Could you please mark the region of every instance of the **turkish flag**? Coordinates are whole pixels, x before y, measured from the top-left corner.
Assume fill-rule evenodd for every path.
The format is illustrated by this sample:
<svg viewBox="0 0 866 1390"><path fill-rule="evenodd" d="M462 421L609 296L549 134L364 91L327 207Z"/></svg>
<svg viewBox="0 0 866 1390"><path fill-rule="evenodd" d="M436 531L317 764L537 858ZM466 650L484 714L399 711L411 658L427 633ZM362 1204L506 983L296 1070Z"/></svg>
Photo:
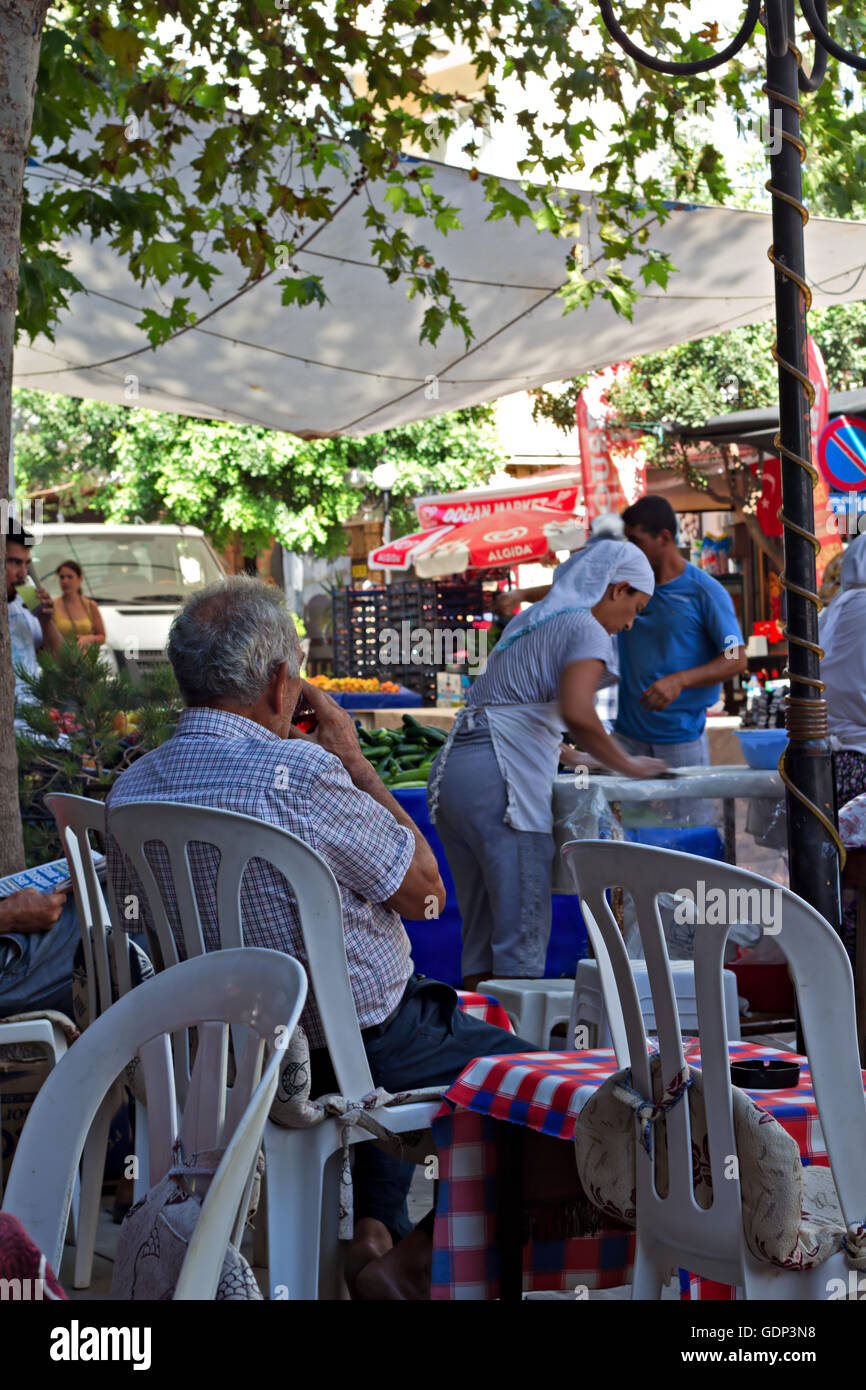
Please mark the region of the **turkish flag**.
<svg viewBox="0 0 866 1390"><path fill-rule="evenodd" d="M774 455L764 459L762 465L756 464L751 465L752 475L757 475L759 468L762 468L762 491L756 507L756 513L763 533L768 537L780 537L783 533L783 526L776 515L782 504L781 475L781 463L779 457Z"/></svg>

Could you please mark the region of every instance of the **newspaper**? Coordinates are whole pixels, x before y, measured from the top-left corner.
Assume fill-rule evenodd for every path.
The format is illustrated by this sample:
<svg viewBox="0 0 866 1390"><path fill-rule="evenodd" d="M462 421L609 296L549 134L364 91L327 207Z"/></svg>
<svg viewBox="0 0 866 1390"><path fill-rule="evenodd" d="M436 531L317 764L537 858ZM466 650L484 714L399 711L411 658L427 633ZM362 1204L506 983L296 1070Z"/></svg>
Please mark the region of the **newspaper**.
<svg viewBox="0 0 866 1390"><path fill-rule="evenodd" d="M65 857L50 862L0 879L0 901L16 892L26 888L34 888L38 891L46 893L67 891L73 886L67 861ZM98 876L104 880L105 868L105 856L91 849L92 858Z"/></svg>

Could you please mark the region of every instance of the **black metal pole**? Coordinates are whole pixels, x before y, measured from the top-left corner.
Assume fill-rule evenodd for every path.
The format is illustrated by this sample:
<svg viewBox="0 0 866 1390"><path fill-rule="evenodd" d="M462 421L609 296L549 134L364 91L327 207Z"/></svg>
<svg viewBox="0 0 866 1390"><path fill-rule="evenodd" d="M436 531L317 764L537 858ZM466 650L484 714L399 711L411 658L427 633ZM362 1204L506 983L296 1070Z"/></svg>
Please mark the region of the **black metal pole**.
<svg viewBox="0 0 866 1390"><path fill-rule="evenodd" d="M774 265L777 339L774 355L779 366L780 432L775 442L781 458L787 623L789 693L785 702L789 742L778 767L786 788L790 887L841 932L840 873L845 854L836 826L835 791L820 663L815 559L821 548L814 534L813 485L818 479L811 460L810 408L814 392L807 375L807 313L811 297L805 278L803 227L808 216L802 202L801 160L806 153L800 137L799 91L817 92L824 78L829 54L858 71L866 71L866 57L845 50L827 31L827 0L800 0L801 9L815 43L813 68L806 74L795 46L795 0L763 0L747 0L747 11L737 34L721 52L697 60L679 61L646 52L624 32L614 13L614 0L598 0L603 22L615 41L638 65L679 79L711 71L741 51L762 19L766 30L768 55L766 91L770 106L772 220L774 240L769 256Z"/></svg>
<svg viewBox="0 0 866 1390"><path fill-rule="evenodd" d="M810 296L805 284L800 125L793 0L766 0L767 42L767 93L770 105L772 214L780 413L779 451L781 456L787 618L789 693L787 721L790 736L785 765L790 888L813 906L839 931L841 927L839 856L830 828L835 819L834 781L819 663L817 594L810 415L811 393L807 386L807 310ZM825 825L805 803L819 811L829 824Z"/></svg>

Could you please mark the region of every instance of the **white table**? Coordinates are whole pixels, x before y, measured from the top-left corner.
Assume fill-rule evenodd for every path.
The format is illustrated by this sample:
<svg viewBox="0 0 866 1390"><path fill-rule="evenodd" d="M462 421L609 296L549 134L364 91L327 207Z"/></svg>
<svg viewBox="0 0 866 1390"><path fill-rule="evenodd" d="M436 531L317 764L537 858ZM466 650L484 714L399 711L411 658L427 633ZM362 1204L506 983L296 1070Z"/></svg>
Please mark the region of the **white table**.
<svg viewBox="0 0 866 1390"><path fill-rule="evenodd" d="M727 862L736 863L735 834L735 798L780 800L784 797L784 786L778 772L758 770L742 765L678 768L676 776L644 780L605 774L590 774L587 787L572 774L561 774L555 777L553 795L554 833L558 850L572 838L596 838L599 815L604 815L605 804L613 802L642 803L688 799L722 799L723 805L725 856ZM561 856L556 854L553 891L557 893L573 893L573 888L564 871Z"/></svg>

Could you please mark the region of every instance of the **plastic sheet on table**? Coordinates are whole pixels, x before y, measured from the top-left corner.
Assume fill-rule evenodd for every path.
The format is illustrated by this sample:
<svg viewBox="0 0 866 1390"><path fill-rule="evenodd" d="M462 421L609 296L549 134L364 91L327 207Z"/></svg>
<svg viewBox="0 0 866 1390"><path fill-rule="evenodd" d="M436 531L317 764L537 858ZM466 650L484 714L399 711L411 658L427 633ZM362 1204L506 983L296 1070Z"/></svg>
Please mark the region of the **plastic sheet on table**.
<svg viewBox="0 0 866 1390"><path fill-rule="evenodd" d="M609 799L610 791L591 781L587 788L573 788L571 796L554 797L555 839L559 847L571 840L600 839L626 840L634 826L634 819L625 813L635 808ZM690 960L694 958L694 940L697 923L688 903L677 897L678 886L674 885L671 892L660 894L657 903L670 959L675 960ZM642 960L643 952L634 902L623 884L620 924L629 958ZM732 923L728 939L730 947L754 945L764 935L761 921ZM777 825L781 808L781 834L785 834L784 803L769 802L769 808L761 801L764 810L763 829ZM736 786L725 772L718 777L717 786L729 796ZM680 829L706 827L709 823L694 816L691 825L676 822ZM637 826L662 825L673 823L660 818L650 821L646 816ZM648 795L638 807L646 813L655 810ZM630 781L627 792L642 790L641 785ZM708 775L701 778L701 786L712 777ZM604 779L609 787L616 779ZM697 800L691 803L696 808L702 804ZM569 882L568 886L574 891L576 885ZM668 802L668 806L676 806L677 802Z"/></svg>
<svg viewBox="0 0 866 1390"><path fill-rule="evenodd" d="M745 828L759 846L783 851L787 851L787 822L786 805L784 799L757 798L749 801L747 809Z"/></svg>

